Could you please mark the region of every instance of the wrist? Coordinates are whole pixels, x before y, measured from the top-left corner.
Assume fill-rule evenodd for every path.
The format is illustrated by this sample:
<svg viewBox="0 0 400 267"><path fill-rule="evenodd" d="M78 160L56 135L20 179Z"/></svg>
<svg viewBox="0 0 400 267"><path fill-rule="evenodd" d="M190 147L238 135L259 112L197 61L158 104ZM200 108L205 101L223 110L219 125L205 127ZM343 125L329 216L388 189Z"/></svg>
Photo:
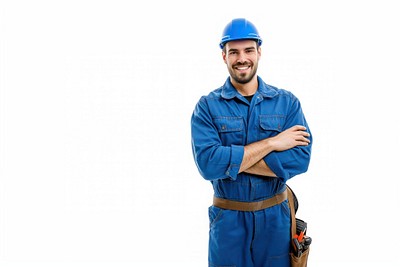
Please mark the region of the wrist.
<svg viewBox="0 0 400 267"><path fill-rule="evenodd" d="M267 138L262 140L263 143L264 153L266 155L270 153L276 149L276 143L274 139L275 138Z"/></svg>

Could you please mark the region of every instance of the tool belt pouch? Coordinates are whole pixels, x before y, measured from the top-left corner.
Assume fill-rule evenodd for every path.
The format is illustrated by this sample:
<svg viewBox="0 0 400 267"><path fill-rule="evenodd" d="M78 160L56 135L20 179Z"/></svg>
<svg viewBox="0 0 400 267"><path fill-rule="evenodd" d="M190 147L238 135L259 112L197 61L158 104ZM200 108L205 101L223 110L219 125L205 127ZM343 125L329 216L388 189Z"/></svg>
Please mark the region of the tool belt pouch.
<svg viewBox="0 0 400 267"><path fill-rule="evenodd" d="M288 199L291 212L291 234L292 240L290 256L291 260L291 267L306 267L310 250L311 238L306 236L305 235L307 227L307 223L302 220L295 217L296 210L295 209L295 203L293 199L294 194L290 188L291 187L287 187L288 191ZM302 241L298 241L298 237L301 233L302 231L304 236L301 237ZM305 240L307 240L308 244L305 244Z"/></svg>
<svg viewBox="0 0 400 267"><path fill-rule="evenodd" d="M294 267L306 267L307 265L308 257L310 248L306 249L308 250L303 251L301 255L299 257L297 256L292 252L290 254L291 262L291 266Z"/></svg>

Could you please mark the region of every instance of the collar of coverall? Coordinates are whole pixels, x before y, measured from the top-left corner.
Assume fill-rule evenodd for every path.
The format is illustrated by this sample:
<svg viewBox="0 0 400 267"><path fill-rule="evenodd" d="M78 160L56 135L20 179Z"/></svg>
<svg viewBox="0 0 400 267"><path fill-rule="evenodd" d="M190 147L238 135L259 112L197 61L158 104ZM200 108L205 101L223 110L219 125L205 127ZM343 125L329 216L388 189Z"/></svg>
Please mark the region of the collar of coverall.
<svg viewBox="0 0 400 267"><path fill-rule="evenodd" d="M272 98L278 94L277 90L273 87L264 83L264 81L258 76L257 75L258 83L258 88L257 92L264 97L268 98ZM228 77L224 85L223 86L221 96L225 99L231 99L239 96L239 94L230 81L230 77Z"/></svg>

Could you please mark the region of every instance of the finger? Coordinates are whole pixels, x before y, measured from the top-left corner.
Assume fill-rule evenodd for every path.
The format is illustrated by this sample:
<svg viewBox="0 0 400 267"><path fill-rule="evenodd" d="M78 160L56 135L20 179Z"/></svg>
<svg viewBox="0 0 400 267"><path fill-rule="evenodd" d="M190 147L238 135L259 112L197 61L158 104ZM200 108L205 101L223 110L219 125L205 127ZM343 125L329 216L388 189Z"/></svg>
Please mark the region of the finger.
<svg viewBox="0 0 400 267"><path fill-rule="evenodd" d="M296 141L297 145L305 146L310 144L310 140L305 138L297 140Z"/></svg>
<svg viewBox="0 0 400 267"><path fill-rule="evenodd" d="M303 136L300 136L295 140L301 142L305 142L310 143L310 140L307 138Z"/></svg>
<svg viewBox="0 0 400 267"><path fill-rule="evenodd" d="M305 138L310 137L310 134L307 132L301 131L296 132L294 134L295 138Z"/></svg>
<svg viewBox="0 0 400 267"><path fill-rule="evenodd" d="M296 134L304 136L309 136L310 134L310 133L304 130L297 130L299 131L295 131L295 135Z"/></svg>
<svg viewBox="0 0 400 267"><path fill-rule="evenodd" d="M305 131L308 129L304 126L300 125L296 125L290 128L296 131Z"/></svg>
<svg viewBox="0 0 400 267"><path fill-rule="evenodd" d="M305 142L299 141L298 146L305 146L309 145L309 142Z"/></svg>

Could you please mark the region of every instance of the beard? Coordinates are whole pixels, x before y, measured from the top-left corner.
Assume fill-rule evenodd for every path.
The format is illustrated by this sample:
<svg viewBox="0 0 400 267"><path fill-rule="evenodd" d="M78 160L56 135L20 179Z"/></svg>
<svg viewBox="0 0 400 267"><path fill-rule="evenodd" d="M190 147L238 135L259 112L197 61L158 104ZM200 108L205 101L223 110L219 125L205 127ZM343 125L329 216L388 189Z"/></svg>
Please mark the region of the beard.
<svg viewBox="0 0 400 267"><path fill-rule="evenodd" d="M233 80L240 84L245 84L251 81L255 75L257 71L257 64L252 65L251 68L251 72L249 73L241 73L237 74L235 70L236 65L237 66L242 66L247 64L237 64L230 67L228 69L229 73Z"/></svg>

